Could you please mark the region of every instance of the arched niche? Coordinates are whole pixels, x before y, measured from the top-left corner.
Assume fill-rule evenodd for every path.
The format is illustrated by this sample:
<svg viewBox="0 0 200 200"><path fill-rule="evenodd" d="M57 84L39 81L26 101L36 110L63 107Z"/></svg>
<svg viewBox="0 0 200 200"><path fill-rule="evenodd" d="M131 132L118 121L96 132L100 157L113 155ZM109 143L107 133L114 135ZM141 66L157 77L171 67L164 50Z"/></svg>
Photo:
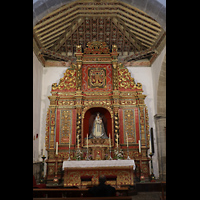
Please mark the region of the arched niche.
<svg viewBox="0 0 200 200"><path fill-rule="evenodd" d="M101 117L104 124L104 127L107 135L109 138L109 132L111 135L111 139L112 137L112 120L110 112L105 108L101 107L92 107L85 112L82 125L83 123L82 129L83 127L82 134L82 138L86 138L88 133L88 137L90 135L92 128L94 120L98 112L100 113L100 117Z"/></svg>

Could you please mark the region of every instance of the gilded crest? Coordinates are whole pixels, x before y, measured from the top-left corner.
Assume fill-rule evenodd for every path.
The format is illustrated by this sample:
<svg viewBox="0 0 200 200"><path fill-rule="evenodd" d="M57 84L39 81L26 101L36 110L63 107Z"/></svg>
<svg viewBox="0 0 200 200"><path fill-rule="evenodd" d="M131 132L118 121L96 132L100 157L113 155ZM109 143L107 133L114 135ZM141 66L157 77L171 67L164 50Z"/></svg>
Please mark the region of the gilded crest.
<svg viewBox="0 0 200 200"><path fill-rule="evenodd" d="M92 68L88 70L88 75L89 77L88 82L88 86L91 88L102 88L106 87L106 69L102 68Z"/></svg>

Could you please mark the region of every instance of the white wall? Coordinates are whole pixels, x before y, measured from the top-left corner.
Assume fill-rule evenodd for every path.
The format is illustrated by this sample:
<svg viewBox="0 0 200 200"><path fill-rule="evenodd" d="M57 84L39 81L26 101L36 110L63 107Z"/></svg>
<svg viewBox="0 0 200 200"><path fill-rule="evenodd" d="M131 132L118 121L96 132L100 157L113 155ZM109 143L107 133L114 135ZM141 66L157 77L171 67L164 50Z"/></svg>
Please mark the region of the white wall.
<svg viewBox="0 0 200 200"><path fill-rule="evenodd" d="M142 84L143 94L147 95L145 102L147 106L149 115L149 126L151 127L154 125L152 117L153 116L155 115L154 102L153 88L152 81L152 75L151 68L149 67L127 67L127 68L131 74L131 77L133 77L136 83L140 83Z"/></svg>
<svg viewBox="0 0 200 200"><path fill-rule="evenodd" d="M42 148L43 150L43 145L45 141L46 125L46 116L48 108L50 104L50 102L48 98L48 96L51 96L51 92L50 94L52 84L55 83L57 83L58 85L60 78L62 78L63 77L65 72L68 67L44 67L43 70L42 90L41 99L41 106L40 123L41 123L40 128L40 137L39 146L40 152ZM47 156L47 152L45 150L45 156ZM42 160L41 158L40 160Z"/></svg>
<svg viewBox="0 0 200 200"><path fill-rule="evenodd" d="M36 137L36 134L40 135L40 117L41 99L42 83L43 71L43 67L42 65L37 58L33 52L33 139L35 136L35 140L33 140L33 162L34 162L38 161L39 153L39 135L37 139Z"/></svg>
<svg viewBox="0 0 200 200"><path fill-rule="evenodd" d="M133 77L136 83L140 83L142 84L143 94L146 95L145 104L147 105L149 118L149 134L150 132L150 128L152 127L154 131L155 129L155 124L154 119L155 111L154 100L155 102L153 85L152 76L152 68L150 67L144 67L140 66L142 67L127 67L127 68L131 74L131 77ZM157 152L156 141L154 141L155 153L153 157L153 164L154 174L157 179L159 175L158 170L158 163Z"/></svg>

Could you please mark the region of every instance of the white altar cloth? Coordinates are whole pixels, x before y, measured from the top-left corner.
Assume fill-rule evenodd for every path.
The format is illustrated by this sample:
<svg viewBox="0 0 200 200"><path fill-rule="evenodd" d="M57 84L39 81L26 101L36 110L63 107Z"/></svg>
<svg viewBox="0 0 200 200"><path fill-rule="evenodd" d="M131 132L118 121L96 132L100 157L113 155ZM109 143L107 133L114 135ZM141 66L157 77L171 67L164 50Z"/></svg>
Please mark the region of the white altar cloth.
<svg viewBox="0 0 200 200"><path fill-rule="evenodd" d="M135 164L134 160L93 160L89 161L84 160L80 161L63 161L63 165L62 169L64 170L65 167L71 167L69 168L78 167L82 168L91 167L108 167L113 166L111 167L118 166L133 166L133 170L135 170Z"/></svg>

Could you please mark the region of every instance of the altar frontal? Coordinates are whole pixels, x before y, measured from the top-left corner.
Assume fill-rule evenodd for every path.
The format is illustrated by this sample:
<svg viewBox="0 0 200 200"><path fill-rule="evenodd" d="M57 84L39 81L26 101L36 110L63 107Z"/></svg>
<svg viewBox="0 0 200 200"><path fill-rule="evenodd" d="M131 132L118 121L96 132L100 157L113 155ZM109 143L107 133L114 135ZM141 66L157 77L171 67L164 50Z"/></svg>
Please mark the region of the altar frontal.
<svg viewBox="0 0 200 200"><path fill-rule="evenodd" d="M118 62L118 54L116 45L112 45L111 51L105 42L94 41L88 43L86 48L83 51L81 45L77 45L75 54L77 58L76 63L72 63L58 83L53 83L51 89L50 104L47 112L45 146L48 153L47 164L47 183L56 183L64 181L64 186L75 185L80 185L81 181L80 177L84 175L92 175L92 184L97 184L99 175L113 175L117 176L117 185L133 185L133 179L141 177L148 179L150 174L149 167L149 158L147 154L149 147L149 125L148 110L145 101L146 95L143 95L142 84L135 82L127 68L122 64ZM94 163L98 163L97 167L93 167ZM113 162L116 165L112 166Z"/></svg>
<svg viewBox="0 0 200 200"><path fill-rule="evenodd" d="M108 180L107 183L108 184L119 186L126 185L134 185L133 172L134 168L135 170L135 165L134 160L102 160L100 161L64 161L63 163L64 177L64 187L73 186L94 185L98 185L99 183L99 176L104 175L110 177L116 177L116 180ZM86 182L81 180L81 177L91 177L91 181L90 182Z"/></svg>

